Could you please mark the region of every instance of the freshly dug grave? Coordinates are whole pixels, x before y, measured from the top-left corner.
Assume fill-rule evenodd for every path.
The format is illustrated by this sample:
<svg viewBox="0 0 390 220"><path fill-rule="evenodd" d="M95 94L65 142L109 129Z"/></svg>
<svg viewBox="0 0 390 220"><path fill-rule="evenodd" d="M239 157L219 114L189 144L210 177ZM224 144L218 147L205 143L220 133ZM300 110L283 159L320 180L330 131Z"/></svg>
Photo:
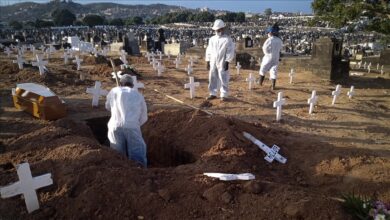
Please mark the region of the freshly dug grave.
<svg viewBox="0 0 390 220"><path fill-rule="evenodd" d="M307 166L296 152L312 151L313 143L303 141L291 134L263 127L259 124L251 124L227 117L217 116L211 117L201 112L184 109L179 110L165 109L150 113L148 122L143 126L143 134L148 147L149 169L143 169L97 141L92 130L97 134L103 132L105 128L91 130L89 126L93 127L103 123L107 118L80 122L64 119L33 127L22 135L6 139L3 144L6 148L0 158L0 185L5 185L17 180L16 171L12 166L25 161L29 162L34 176L46 173L53 173L54 185L38 190L41 209L27 215L24 202L20 197L0 200L0 216L4 219L86 219L90 218L105 219L109 218L120 219L180 219L205 218L264 219L283 219L287 218L310 219L348 219L341 210L339 203L330 198L337 191L337 187L333 186L333 193L322 190L318 187L329 179L338 183L337 178L333 179L329 176L312 178L313 172L323 169L329 172L335 168L336 162L330 164L320 163L317 168L313 167L303 170L301 166ZM283 165L276 162L270 164L263 160L264 153L243 137L242 131L247 131L267 144L277 143L281 148L281 154L288 158L287 164ZM202 172L228 172L235 173L252 172L257 180L224 182L203 176ZM372 185L368 190L380 192L384 185ZM374 167L379 161L360 161L353 165L369 163ZM316 183L313 179L323 179L321 184ZM319 152L323 153L328 146L324 145ZM102 137L99 142L105 142ZM327 157L332 158L332 152Z"/></svg>

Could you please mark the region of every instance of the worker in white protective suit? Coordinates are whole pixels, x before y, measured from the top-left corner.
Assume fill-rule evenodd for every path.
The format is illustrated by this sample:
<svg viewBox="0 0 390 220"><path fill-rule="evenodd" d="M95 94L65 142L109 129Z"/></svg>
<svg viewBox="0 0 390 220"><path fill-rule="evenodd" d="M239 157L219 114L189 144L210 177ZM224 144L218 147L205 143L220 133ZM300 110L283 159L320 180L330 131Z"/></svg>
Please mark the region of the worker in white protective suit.
<svg viewBox="0 0 390 220"><path fill-rule="evenodd" d="M120 80L121 86L115 87L108 93L105 108L111 112L111 117L108 123L108 138L110 142L110 147L118 151L129 159L137 162L146 168L147 164L146 151L146 145L143 139L140 127L147 121L147 109L144 97L134 88L133 80L131 76L125 73Z"/></svg>
<svg viewBox="0 0 390 220"><path fill-rule="evenodd" d="M265 73L269 71L270 73L270 78L272 82L272 90L276 89L275 88L278 70L279 61L280 57L280 53L283 45L282 41L277 35L279 28L274 26L274 27L267 28L268 38L264 43L262 48L264 55L259 72L260 76L259 83L261 86L263 82L265 77Z"/></svg>
<svg viewBox="0 0 390 220"><path fill-rule="evenodd" d="M229 63L234 59L235 51L235 46L231 38L225 34L225 24L222 20L218 19L214 23L212 28L216 34L209 39L208 45L206 50L205 59L207 63L207 70L209 70L209 85L208 87L210 95L206 98L208 100L217 99L217 94L219 88L220 90L220 97L222 101L226 101L229 94L229 80L230 76L229 71Z"/></svg>

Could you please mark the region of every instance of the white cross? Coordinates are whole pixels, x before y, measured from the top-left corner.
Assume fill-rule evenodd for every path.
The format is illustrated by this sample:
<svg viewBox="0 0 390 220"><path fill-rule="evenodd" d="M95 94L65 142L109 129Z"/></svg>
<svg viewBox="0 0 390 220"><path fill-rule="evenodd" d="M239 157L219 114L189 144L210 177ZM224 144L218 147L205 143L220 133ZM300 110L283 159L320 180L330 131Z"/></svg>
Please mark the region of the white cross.
<svg viewBox="0 0 390 220"><path fill-rule="evenodd" d="M47 48L44 52L45 56L46 54L47 59L50 59L50 48Z"/></svg>
<svg viewBox="0 0 390 220"><path fill-rule="evenodd" d="M367 67L367 63L365 61L363 67L365 70Z"/></svg>
<svg viewBox="0 0 390 220"><path fill-rule="evenodd" d="M251 56L250 63L253 63L255 60L253 56L252 58Z"/></svg>
<svg viewBox="0 0 390 220"><path fill-rule="evenodd" d="M254 78L256 77L253 77L252 73L249 73L249 77L247 78L246 79L246 80L249 84L249 90L253 89L252 88L252 84L253 85L256 79Z"/></svg>
<svg viewBox="0 0 390 220"><path fill-rule="evenodd" d="M308 104L310 105L309 110L309 114L312 114L314 109L315 104L316 105L318 98L317 94L316 96L316 91L314 90L313 89L311 97L308 100Z"/></svg>
<svg viewBox="0 0 390 220"><path fill-rule="evenodd" d="M198 82L194 82L194 77L188 77L190 78L190 82L185 84L184 87L185 89L189 88L190 90L190 97L192 100L195 96L195 87L197 87L201 84Z"/></svg>
<svg viewBox="0 0 390 220"><path fill-rule="evenodd" d="M32 66L38 66L40 75L43 76L45 73L45 69L46 69L45 65L48 64L48 61L45 61L43 60L41 55L37 54L36 56L37 60L36 62L32 62Z"/></svg>
<svg viewBox="0 0 390 220"><path fill-rule="evenodd" d="M4 51L5 54L6 52L8 58L9 56L10 58L10 55L12 52L9 47L6 47Z"/></svg>
<svg viewBox="0 0 390 220"><path fill-rule="evenodd" d="M192 56L191 55L189 60L191 67L195 66L194 65L194 60Z"/></svg>
<svg viewBox="0 0 390 220"><path fill-rule="evenodd" d="M371 69L371 61L367 67L368 73L370 73Z"/></svg>
<svg viewBox="0 0 390 220"><path fill-rule="evenodd" d="M172 52L168 51L167 54L168 59L170 59L171 53Z"/></svg>
<svg viewBox="0 0 390 220"><path fill-rule="evenodd" d="M31 45L30 49L32 52L34 57L35 55L36 57L36 49L34 45Z"/></svg>
<svg viewBox="0 0 390 220"><path fill-rule="evenodd" d="M293 68L290 70L289 76L290 78L290 84L292 84L293 78L295 76L295 72Z"/></svg>
<svg viewBox="0 0 390 220"><path fill-rule="evenodd" d="M50 53L52 53L56 52L56 50L54 46L50 45L49 50Z"/></svg>
<svg viewBox="0 0 390 220"><path fill-rule="evenodd" d="M157 70L157 66L158 62L155 58L153 58L151 63L154 70Z"/></svg>
<svg viewBox="0 0 390 220"><path fill-rule="evenodd" d="M64 52L63 56L61 57L64 58L64 64L68 64L69 55L68 52Z"/></svg>
<svg viewBox="0 0 390 220"><path fill-rule="evenodd" d="M358 62L358 69L360 69L362 65L362 61Z"/></svg>
<svg viewBox="0 0 390 220"><path fill-rule="evenodd" d="M131 76L133 80L133 83L134 87L133 88L137 90L139 89L137 88L144 88L144 84L143 83L139 83L137 80L137 76Z"/></svg>
<svg viewBox="0 0 390 220"><path fill-rule="evenodd" d="M121 50L121 54L120 59L123 63L124 64L128 64L127 57L126 59L127 52L126 52L123 50Z"/></svg>
<svg viewBox="0 0 390 220"><path fill-rule="evenodd" d="M159 59L161 62L162 58L163 55L161 51L158 51Z"/></svg>
<svg viewBox="0 0 390 220"><path fill-rule="evenodd" d="M341 91L341 85L337 85L335 91L332 91L333 98L332 103L332 105L334 105L338 96L340 95Z"/></svg>
<svg viewBox="0 0 390 220"><path fill-rule="evenodd" d="M86 76L85 72L81 71L80 72L80 80L83 81L85 80L85 76Z"/></svg>
<svg viewBox="0 0 390 220"><path fill-rule="evenodd" d="M267 154L264 159L268 162L271 163L275 160L283 164L287 163L287 159L281 155L279 153L280 148L276 145L273 145L272 148L269 147L259 140L254 137L250 134L246 132L243 132L244 137L245 137L251 141L256 145L263 151Z"/></svg>
<svg viewBox="0 0 390 220"><path fill-rule="evenodd" d="M377 65L376 69L379 70L379 68L380 64L378 62Z"/></svg>
<svg viewBox="0 0 390 220"><path fill-rule="evenodd" d="M347 94L350 100L352 97L352 95L353 97L355 93L354 90L354 86L351 86L350 91L347 92Z"/></svg>
<svg viewBox="0 0 390 220"><path fill-rule="evenodd" d="M285 103L285 99L283 99L283 94L282 92L278 92L278 97L277 101L274 101L273 103L273 107L276 108L277 108L276 117L276 121L279 121L281 119L282 111L282 107Z"/></svg>
<svg viewBox="0 0 390 220"><path fill-rule="evenodd" d="M15 60L13 60L13 63L17 63L20 70L23 69L23 65L25 62L25 61L21 55L17 55L16 57L18 58Z"/></svg>
<svg viewBox="0 0 390 220"><path fill-rule="evenodd" d="M180 62L179 58L176 58L174 62L172 62L176 65L175 68L178 69L180 64L181 64L181 60Z"/></svg>
<svg viewBox="0 0 390 220"><path fill-rule="evenodd" d="M69 55L69 58L72 58L73 56L73 54L74 50L72 49L67 48L66 51Z"/></svg>
<svg viewBox="0 0 390 220"><path fill-rule="evenodd" d="M162 63L158 62L158 64L156 68L158 76L160 77L164 71L164 66L160 64Z"/></svg>
<svg viewBox="0 0 390 220"><path fill-rule="evenodd" d="M3 49L4 47L4 46L1 42L0 44L0 49Z"/></svg>
<svg viewBox="0 0 390 220"><path fill-rule="evenodd" d="M236 67L237 71L237 75L241 74L240 73L240 70L242 66L241 66L239 62L238 61Z"/></svg>
<svg viewBox="0 0 390 220"><path fill-rule="evenodd" d="M20 54L20 56L24 55L24 52L22 48L24 47L21 47L17 49L18 53L19 56Z"/></svg>
<svg viewBox="0 0 390 220"><path fill-rule="evenodd" d="M43 45L41 45L39 49L42 51L46 50L45 49L45 46Z"/></svg>
<svg viewBox="0 0 390 220"><path fill-rule="evenodd" d="M116 72L112 72L111 74L113 79L115 79L117 76L119 80L120 79L121 79L123 75L122 76L122 71L118 71Z"/></svg>
<svg viewBox="0 0 390 220"><path fill-rule="evenodd" d="M186 70L188 75L191 75L193 71L193 69L191 65L192 64L188 64L187 68L184 69Z"/></svg>
<svg viewBox="0 0 390 220"><path fill-rule="evenodd" d="M77 67L77 70L80 70L81 68L81 63L83 60L82 58L81 60L77 54L75 57L75 60L73 60L73 63L76 63Z"/></svg>
<svg viewBox="0 0 390 220"><path fill-rule="evenodd" d="M149 63L151 60L151 54L148 52L147 51L145 56L147 59Z"/></svg>
<svg viewBox="0 0 390 220"><path fill-rule="evenodd" d="M384 73L384 65L382 65L381 68L381 75L385 74Z"/></svg>
<svg viewBox="0 0 390 220"><path fill-rule="evenodd" d="M24 198L28 213L30 213L38 209L39 209L39 201L36 192L37 189L53 184L53 181L51 177L51 173L50 173L35 177L32 177L30 167L28 163L23 163L16 166L17 172L19 179L19 181L7 186L0 188L1 198L9 198L18 195L22 194Z"/></svg>
<svg viewBox="0 0 390 220"><path fill-rule="evenodd" d="M94 88L87 88L86 92L90 94L93 94L92 103L93 108L95 106L97 107L99 104L99 100L100 96L106 96L108 93L109 92L101 88L101 82L99 81L95 81L95 85Z"/></svg>

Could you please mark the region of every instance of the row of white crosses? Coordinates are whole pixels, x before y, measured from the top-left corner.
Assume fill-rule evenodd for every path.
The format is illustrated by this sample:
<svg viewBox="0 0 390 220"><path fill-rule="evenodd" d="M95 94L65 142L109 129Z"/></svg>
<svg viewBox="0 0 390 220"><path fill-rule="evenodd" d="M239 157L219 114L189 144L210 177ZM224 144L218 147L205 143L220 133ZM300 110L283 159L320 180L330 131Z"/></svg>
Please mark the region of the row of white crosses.
<svg viewBox="0 0 390 220"><path fill-rule="evenodd" d="M282 106L287 103L285 99L283 99L283 93L279 91L277 100L273 103L273 107L276 108L276 121L280 121L282 114ZM315 90L313 90L310 98L309 98L307 103L309 104L309 114L312 114L315 106L318 100L318 97ZM333 99L332 100L332 105L334 105L336 101L337 97L341 95L341 85L337 85L335 90L333 91L332 92ZM355 93L354 89L354 86L351 86L350 90L346 93L350 100L354 95Z"/></svg>

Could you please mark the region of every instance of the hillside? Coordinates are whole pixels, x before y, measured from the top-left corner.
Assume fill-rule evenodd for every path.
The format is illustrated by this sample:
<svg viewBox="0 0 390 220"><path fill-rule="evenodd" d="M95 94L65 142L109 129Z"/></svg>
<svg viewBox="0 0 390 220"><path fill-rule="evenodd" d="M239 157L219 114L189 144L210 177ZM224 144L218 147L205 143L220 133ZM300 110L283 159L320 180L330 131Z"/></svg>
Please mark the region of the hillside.
<svg viewBox="0 0 390 220"><path fill-rule="evenodd" d="M15 4L7 6L0 6L0 22L7 22L12 20L27 21L34 21L37 19L51 19L50 15L56 8L66 8L73 12L77 18L83 17L83 15L92 13L102 15L109 19L118 18L124 18L132 16L152 17L175 11L186 10L190 10L182 7L161 4L141 5L127 5L112 3L102 3L80 4L72 2L65 2L54 1L47 3L41 3L27 2Z"/></svg>

